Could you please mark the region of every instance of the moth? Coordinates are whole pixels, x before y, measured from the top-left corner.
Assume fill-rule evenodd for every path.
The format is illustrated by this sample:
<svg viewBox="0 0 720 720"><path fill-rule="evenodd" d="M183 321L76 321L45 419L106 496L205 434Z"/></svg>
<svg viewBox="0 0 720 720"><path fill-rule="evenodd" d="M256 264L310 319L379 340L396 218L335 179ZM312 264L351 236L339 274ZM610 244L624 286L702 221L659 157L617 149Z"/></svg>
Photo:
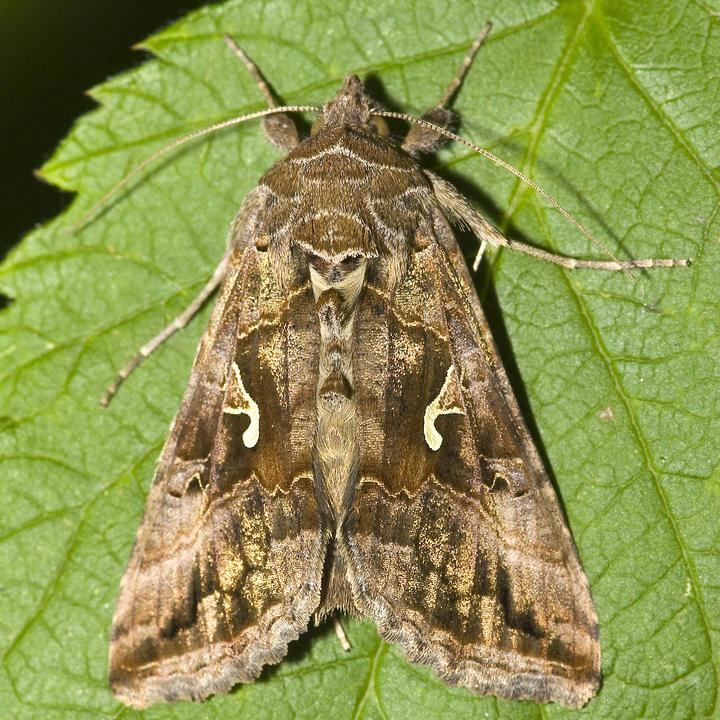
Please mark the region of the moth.
<svg viewBox="0 0 720 720"><path fill-rule="evenodd" d="M506 240L449 183L422 167L418 157L437 148L455 118L448 106L490 28L488 24L477 39L442 101L414 123L402 142L391 137L385 118L397 116L380 108L356 76L348 76L336 96L322 107L309 137L301 139L287 112L307 107L281 107L246 53L230 42L268 99L269 110L231 122L262 116L269 139L289 152L265 174L246 198L231 227L227 253L199 299L122 370L104 403L139 362L188 320L219 284L219 298L196 356L189 384L159 461L113 620L108 669L113 692L122 702L140 709L154 703L203 698L256 678L267 665L279 662L308 625L339 611L374 621L382 638L399 646L411 661L429 665L446 683L501 697L582 706L595 694L600 682L599 628L588 585L552 484L523 421L450 223L468 226L484 242L515 247L569 267L627 268L685 264L675 260L583 261L555 256Z"/></svg>

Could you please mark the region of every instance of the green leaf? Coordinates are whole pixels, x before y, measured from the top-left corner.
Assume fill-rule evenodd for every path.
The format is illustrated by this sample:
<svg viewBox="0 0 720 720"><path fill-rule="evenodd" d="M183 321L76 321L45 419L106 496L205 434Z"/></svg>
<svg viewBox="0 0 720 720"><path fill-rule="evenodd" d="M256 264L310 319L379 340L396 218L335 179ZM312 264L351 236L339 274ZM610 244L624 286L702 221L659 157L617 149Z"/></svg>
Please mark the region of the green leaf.
<svg viewBox="0 0 720 720"><path fill-rule="evenodd" d="M379 641L372 625L348 622L353 651L345 656L326 627L311 631L263 679L199 706L187 703L135 713L116 704L106 685L106 655L112 610L159 451L183 390L209 309L144 363L105 412L97 401L120 365L192 300L222 255L227 228L243 197L279 154L265 143L258 124L217 134L160 161L78 235L67 229L132 167L159 147L189 131L264 106L258 90L221 40L228 31L246 48L287 102L320 103L333 95L346 72L379 79L387 103L420 114L437 100L478 30L490 18L496 26L455 105L463 118L462 133L528 172L620 256L693 257L693 268L649 271L637 278L582 270L571 273L516 254L495 253L478 281L493 329L526 413L558 486L598 608L603 654L604 687L581 713L590 718L706 718L719 716L720 614L720 476L719 207L720 23L713 0L610 1L494 0L304 3L232 1L195 13L144 43L156 59L93 90L101 107L80 120L42 172L47 180L79 194L70 211L27 237L0 269L0 289L15 300L0 316L0 479L4 507L0 520L0 714L10 718L127 717L367 718L568 717L578 714L559 707L503 702L443 686L427 669L406 664L398 650ZM480 208L512 235L569 255L598 255L582 236L511 176L458 148L441 152L440 163Z"/></svg>

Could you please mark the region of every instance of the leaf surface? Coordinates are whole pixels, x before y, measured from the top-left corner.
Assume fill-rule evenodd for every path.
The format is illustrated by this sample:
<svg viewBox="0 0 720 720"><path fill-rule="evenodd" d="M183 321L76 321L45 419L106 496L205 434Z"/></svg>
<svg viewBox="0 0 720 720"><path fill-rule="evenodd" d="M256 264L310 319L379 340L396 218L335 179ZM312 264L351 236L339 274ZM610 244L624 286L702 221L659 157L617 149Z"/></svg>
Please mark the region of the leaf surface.
<svg viewBox="0 0 720 720"><path fill-rule="evenodd" d="M80 119L43 171L44 178L79 195L69 212L28 236L0 268L0 290L15 300L0 316L0 631L0 707L5 717L49 719L72 717L371 719L588 717L592 718L708 718L717 716L720 651L720 449L719 232L720 23L715 2L608 0L604 2L501 1L292 3L248 0L206 7L145 42L155 59L94 89L99 109ZM328 628L314 629L292 647L288 658L258 681L200 705L158 706L139 714L115 703L105 681L108 635L114 603L157 458L180 399L209 308L142 365L105 412L97 404L103 390L131 354L189 303L221 258L230 221L248 191L279 154L264 141L257 123L217 134L166 157L124 192L78 235L67 229L125 173L159 147L196 128L264 106L257 88L221 40L225 31L239 40L287 103L321 103L333 95L346 73L358 73L389 106L419 114L437 101L475 35L488 18L496 26L456 102L464 134L529 173L621 257L692 257L692 268L627 275L565 271L509 252L495 253L484 265L477 283L521 404L556 481L600 615L604 685L583 712L477 697L462 689L448 689L426 669L407 664L397 649L380 642L371 623L347 622L353 652L344 655ZM436 164L510 235L567 254L596 257L599 251L513 177L458 148L442 151Z"/></svg>

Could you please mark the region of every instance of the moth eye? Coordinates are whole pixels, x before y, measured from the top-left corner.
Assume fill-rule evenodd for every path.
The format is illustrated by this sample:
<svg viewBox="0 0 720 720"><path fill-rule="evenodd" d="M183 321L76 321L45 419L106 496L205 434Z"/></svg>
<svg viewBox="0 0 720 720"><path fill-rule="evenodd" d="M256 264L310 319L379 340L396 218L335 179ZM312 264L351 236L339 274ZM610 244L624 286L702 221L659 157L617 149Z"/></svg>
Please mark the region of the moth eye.
<svg viewBox="0 0 720 720"><path fill-rule="evenodd" d="M313 123L311 127L310 134L312 136L316 135L324 125L324 121L322 117L318 117Z"/></svg>
<svg viewBox="0 0 720 720"><path fill-rule="evenodd" d="M269 245L269 241L267 235L263 234L258 235L254 242L256 250L260 252L267 252Z"/></svg>
<svg viewBox="0 0 720 720"><path fill-rule="evenodd" d="M375 131L379 136L384 138L389 137L390 133L389 127L385 119L379 116L371 116L369 123L370 127L375 130Z"/></svg>

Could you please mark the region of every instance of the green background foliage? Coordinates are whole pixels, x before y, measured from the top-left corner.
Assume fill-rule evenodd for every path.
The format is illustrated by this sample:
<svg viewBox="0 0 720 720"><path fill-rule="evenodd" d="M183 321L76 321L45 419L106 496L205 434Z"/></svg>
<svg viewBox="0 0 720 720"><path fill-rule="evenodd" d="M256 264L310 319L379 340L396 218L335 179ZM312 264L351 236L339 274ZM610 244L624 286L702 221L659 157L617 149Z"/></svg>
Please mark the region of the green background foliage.
<svg viewBox="0 0 720 720"><path fill-rule="evenodd" d="M245 0L202 9L145 42L156 59L93 90L100 107L80 120L42 171L48 181L79 194L70 211L29 235L0 268L0 290L15 300L0 316L0 714L4 718L129 717L166 718L513 718L585 716L591 718L706 718L718 716L720 579L720 432L718 311L720 152L716 120L720 111L720 21L716 2L670 0L415 2L294 3ZM692 269L656 270L637 276L564 270L502 251L487 258L477 285L523 408L558 486L598 608L603 652L603 689L583 711L500 701L445 687L428 670L407 664L398 650L379 641L371 623L347 622L353 651L345 656L327 627L310 630L262 680L200 705L185 703L136 713L115 703L106 686L106 655L112 610L157 458L180 398L209 309L147 361L104 412L97 401L118 368L192 299L221 257L229 224L244 195L279 154L265 143L257 124L218 134L164 159L78 235L67 228L132 167L157 148L193 129L263 106L260 94L221 40L228 31L252 54L287 103L319 103L333 95L345 73L357 72L390 106L420 113L439 98L472 39L488 18L496 27L456 102L464 135L488 147L536 179L621 256L690 256ZM443 150L436 162L493 220L514 236L569 255L598 255L583 237L512 177L460 148Z"/></svg>
<svg viewBox="0 0 720 720"><path fill-rule="evenodd" d="M0 261L28 229L56 214L73 200L73 195L58 192L56 187L37 181L32 172L50 157L53 148L78 116L93 108L96 103L83 92L106 77L144 61L143 53L132 50L131 45L191 9L206 4L199 0L72 0L65 2L50 2L46 0L0 0L0 138L0 164L4 178L12 178L0 194Z"/></svg>

